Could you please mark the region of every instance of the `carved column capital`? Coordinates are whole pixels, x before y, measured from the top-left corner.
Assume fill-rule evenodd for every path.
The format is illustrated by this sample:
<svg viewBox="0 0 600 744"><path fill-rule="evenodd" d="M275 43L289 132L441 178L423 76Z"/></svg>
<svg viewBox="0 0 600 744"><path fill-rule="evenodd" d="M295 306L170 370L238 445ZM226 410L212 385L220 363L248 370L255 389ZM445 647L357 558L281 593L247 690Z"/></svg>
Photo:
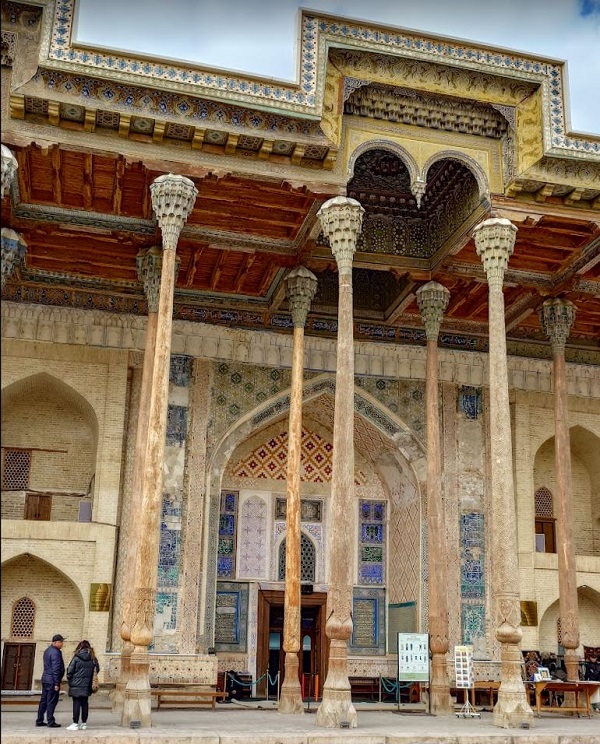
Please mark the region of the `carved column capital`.
<svg viewBox="0 0 600 744"><path fill-rule="evenodd" d="M320 220L323 232L328 239L340 273L351 273L353 256L356 249L356 242L361 229L364 210L359 201L343 196L337 196L325 202L318 211L317 216Z"/></svg>
<svg viewBox="0 0 600 744"><path fill-rule="evenodd" d="M486 273L489 286L494 289L501 289L505 272L509 259L513 252L517 229L515 225L505 218L498 218L494 217L486 220L475 227L474 232L476 251L482 260L484 269Z"/></svg>
<svg viewBox="0 0 600 744"><path fill-rule="evenodd" d="M6 280L11 276L17 266L23 261L27 245L20 234L9 228L1 228L1 287L4 288Z"/></svg>
<svg viewBox="0 0 600 744"><path fill-rule="evenodd" d="M305 325L310 306L316 292L317 286L317 280L313 273L304 266L299 266L290 271L285 280L286 289L294 326L303 328Z"/></svg>
<svg viewBox="0 0 600 744"><path fill-rule="evenodd" d="M161 279L163 252L161 248L157 246L153 246L149 248L141 250L136 257L137 272L138 280L143 284L148 306L148 312L158 312L160 284Z"/></svg>
<svg viewBox="0 0 600 744"><path fill-rule="evenodd" d="M171 174L166 174L156 178L150 186L152 206L163 235L163 249L168 250L176 250L179 235L194 205L198 192L191 180L183 176Z"/></svg>
<svg viewBox="0 0 600 744"><path fill-rule="evenodd" d="M434 281L430 281L418 289L416 293L417 298L417 302L426 331L426 336L428 340L437 340L444 313L448 305L450 298L450 291L442 285Z"/></svg>
<svg viewBox="0 0 600 744"><path fill-rule="evenodd" d="M7 195L18 168L18 163L14 155L10 149L4 145L1 145L1 198L3 199L6 193Z"/></svg>
<svg viewBox="0 0 600 744"><path fill-rule="evenodd" d="M545 334L549 337L554 354L564 353L565 345L570 333L571 328L575 319L576 311L576 306L569 301L557 298L552 298L545 300L538 312L539 317L542 328Z"/></svg>

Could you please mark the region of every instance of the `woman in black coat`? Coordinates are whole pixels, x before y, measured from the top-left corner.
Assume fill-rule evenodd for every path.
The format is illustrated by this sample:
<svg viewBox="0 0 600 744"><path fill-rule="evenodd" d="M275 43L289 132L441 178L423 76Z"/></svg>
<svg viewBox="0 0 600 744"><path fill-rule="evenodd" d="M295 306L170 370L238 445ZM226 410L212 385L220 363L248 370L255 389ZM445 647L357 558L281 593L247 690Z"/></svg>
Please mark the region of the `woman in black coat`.
<svg viewBox="0 0 600 744"><path fill-rule="evenodd" d="M86 640L82 640L78 645L74 655L67 669L67 679L69 687L68 695L72 697L73 703L73 723L66 728L69 730L86 729L89 709L88 699L92 692L92 683L94 671L99 672L99 664L90 643ZM78 722L81 716L81 723Z"/></svg>

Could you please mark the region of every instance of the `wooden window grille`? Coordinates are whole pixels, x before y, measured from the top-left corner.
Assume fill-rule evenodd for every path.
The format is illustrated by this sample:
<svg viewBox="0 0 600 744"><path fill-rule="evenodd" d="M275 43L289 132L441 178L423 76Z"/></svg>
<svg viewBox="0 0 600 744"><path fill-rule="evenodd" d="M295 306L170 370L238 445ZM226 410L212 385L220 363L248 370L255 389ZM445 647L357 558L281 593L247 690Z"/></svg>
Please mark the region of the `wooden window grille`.
<svg viewBox="0 0 600 744"><path fill-rule="evenodd" d="M29 597L23 597L16 601L13 607L11 622L11 629L10 633L11 637L22 638L29 638L33 637L35 618L35 604Z"/></svg>
<svg viewBox="0 0 600 744"><path fill-rule="evenodd" d="M2 489L21 491L26 490L29 486L32 451L29 449L10 449L6 448L4 452L2 478Z"/></svg>
<svg viewBox="0 0 600 744"><path fill-rule="evenodd" d="M301 537L301 581L306 582L314 583L315 579L316 561L316 553L314 543L302 532ZM282 540L279 551L278 572L278 578L281 582L285 580L286 558L286 541Z"/></svg>

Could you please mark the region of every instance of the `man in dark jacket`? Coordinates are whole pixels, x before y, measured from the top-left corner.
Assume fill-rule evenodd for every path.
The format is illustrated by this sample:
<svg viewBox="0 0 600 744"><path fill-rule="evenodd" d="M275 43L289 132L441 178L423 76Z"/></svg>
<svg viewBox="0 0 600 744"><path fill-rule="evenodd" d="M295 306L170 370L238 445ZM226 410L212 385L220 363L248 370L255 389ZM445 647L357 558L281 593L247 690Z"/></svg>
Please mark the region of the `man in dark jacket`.
<svg viewBox="0 0 600 744"><path fill-rule="evenodd" d="M62 635L57 634L53 636L51 645L45 651L43 657L43 673L41 678L42 692L35 726L61 727L54 719L54 711L59 699L60 684L65 672L65 667L61 649L65 640ZM47 723L43 720L46 713Z"/></svg>

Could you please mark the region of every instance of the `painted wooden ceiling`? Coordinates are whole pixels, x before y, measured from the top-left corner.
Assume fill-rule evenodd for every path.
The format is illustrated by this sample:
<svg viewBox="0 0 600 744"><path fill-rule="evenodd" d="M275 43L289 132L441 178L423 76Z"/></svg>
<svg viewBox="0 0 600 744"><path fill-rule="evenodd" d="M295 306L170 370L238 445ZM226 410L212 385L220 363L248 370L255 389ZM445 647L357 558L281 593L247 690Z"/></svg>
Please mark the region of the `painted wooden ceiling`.
<svg viewBox="0 0 600 744"><path fill-rule="evenodd" d="M107 295L138 297L143 312L143 288L137 277L136 256L140 250L161 243L160 229L153 218L149 185L164 172L110 153L82 151L65 145L43 148L33 145L12 148L18 158L18 180L2 207L2 222L21 233L27 245L25 264L7 283L5 297L24 300L23 288L63 287ZM258 309L268 314L286 312L283 279L287 270L302 262L318 276L319 288L312 312L334 320L337 312L336 266L329 247L319 236L316 213L321 204L336 193L312 192L308 186L282 180L236 175L191 175L182 170L182 175L190 175L200 193L179 240L178 253L180 261L175 302L179 308L209 307ZM569 344L593 350L600 346L600 221L597 210L567 210L559 197L540 203L524 194L518 200L492 196L492 208L510 217L519 230L504 284L508 336L517 340L545 342L536 311L547 297L564 297L578 306ZM427 255L408 251L371 250L364 244L355 256L355 321L393 328L399 326L422 328L414 293L421 284L433 278L448 287L452 295L442 330L487 337L487 283L471 237L461 224ZM347 192L365 204L368 214L398 220L433 219L435 210L443 207L467 177L454 162L435 169L424 200L434 207L419 214L404 173L397 171L384 178L369 180L367 171L357 170ZM478 220L485 216L479 203L470 215Z"/></svg>

